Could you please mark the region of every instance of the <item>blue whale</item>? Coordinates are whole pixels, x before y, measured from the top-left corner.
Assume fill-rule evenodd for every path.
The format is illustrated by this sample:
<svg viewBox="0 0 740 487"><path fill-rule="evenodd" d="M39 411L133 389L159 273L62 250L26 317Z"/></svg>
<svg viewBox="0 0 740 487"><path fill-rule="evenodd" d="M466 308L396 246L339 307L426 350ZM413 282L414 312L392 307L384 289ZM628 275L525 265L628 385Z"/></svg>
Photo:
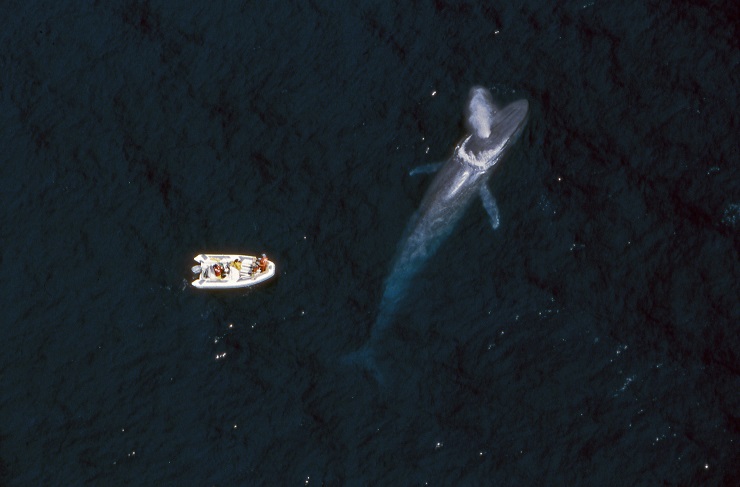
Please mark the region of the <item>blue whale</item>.
<svg viewBox="0 0 740 487"><path fill-rule="evenodd" d="M418 209L409 222L400 241L391 271L386 279L377 317L368 342L358 351L348 356L348 361L359 363L372 371L378 381L382 383L382 377L375 364L374 348L393 321L395 315L413 279L452 231L475 196L479 195L494 228L498 227L499 219L497 205L486 184L493 171L522 133L528 118L529 105L526 100L518 100L502 108L495 106L489 91L481 87L473 87L470 91L466 111L466 123L469 133L457 145L451 158L444 162L424 196Z"/></svg>

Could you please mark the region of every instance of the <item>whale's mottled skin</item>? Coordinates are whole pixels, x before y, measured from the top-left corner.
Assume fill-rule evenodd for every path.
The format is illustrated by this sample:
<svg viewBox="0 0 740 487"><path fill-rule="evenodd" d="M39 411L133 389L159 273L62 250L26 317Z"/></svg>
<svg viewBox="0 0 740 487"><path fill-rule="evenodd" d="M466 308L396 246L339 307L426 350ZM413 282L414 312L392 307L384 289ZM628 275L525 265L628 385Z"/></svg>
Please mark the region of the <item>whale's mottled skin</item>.
<svg viewBox="0 0 740 487"><path fill-rule="evenodd" d="M456 147L453 155L441 168L425 194L419 208L410 221L399 244L392 270L386 280L377 318L367 344L355 354L354 361L361 360L378 374L373 357L373 347L391 324L413 278L436 251L455 226L474 197L480 194L494 226L498 226L498 216L495 203L487 188L486 183L495 168L518 138L526 124L528 113L528 101L518 100L501 109L495 106L488 91L480 87L473 87L470 92L467 109L467 123L470 133Z"/></svg>

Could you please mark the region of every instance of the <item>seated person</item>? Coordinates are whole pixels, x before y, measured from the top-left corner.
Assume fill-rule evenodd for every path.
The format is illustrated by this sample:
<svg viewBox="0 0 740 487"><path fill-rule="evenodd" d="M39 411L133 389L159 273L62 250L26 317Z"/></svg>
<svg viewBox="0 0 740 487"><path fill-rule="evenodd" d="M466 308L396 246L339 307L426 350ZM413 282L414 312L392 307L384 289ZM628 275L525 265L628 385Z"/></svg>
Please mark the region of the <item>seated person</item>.
<svg viewBox="0 0 740 487"><path fill-rule="evenodd" d="M266 254L263 253L261 258L258 261L258 265L260 272L263 272L267 269L268 261Z"/></svg>

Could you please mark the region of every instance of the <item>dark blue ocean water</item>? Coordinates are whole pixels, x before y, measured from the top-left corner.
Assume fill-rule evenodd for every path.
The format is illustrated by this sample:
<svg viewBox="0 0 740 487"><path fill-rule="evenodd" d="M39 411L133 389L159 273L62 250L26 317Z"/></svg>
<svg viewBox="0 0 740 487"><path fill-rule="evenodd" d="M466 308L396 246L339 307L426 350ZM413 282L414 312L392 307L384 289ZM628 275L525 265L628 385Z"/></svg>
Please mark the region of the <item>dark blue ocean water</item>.
<svg viewBox="0 0 740 487"><path fill-rule="evenodd" d="M0 484L13 486L66 485L736 485L740 484L739 245L740 208L738 3L730 1L582 1L440 2L351 2L336 8L325 2L190 2L28 2L4 2L0 49L3 310L0 364ZM408 176L412 168L447 158L464 133L463 110L468 90L474 84L486 85L502 103L525 97L532 107L527 131L489 183L501 210L501 227L493 232L480 205L473 205L435 259L419 274L378 355L388 379L384 385L340 360L368 340L396 245L433 176ZM250 291L198 292L188 286L193 255L205 251L266 252L278 264L279 278Z"/></svg>

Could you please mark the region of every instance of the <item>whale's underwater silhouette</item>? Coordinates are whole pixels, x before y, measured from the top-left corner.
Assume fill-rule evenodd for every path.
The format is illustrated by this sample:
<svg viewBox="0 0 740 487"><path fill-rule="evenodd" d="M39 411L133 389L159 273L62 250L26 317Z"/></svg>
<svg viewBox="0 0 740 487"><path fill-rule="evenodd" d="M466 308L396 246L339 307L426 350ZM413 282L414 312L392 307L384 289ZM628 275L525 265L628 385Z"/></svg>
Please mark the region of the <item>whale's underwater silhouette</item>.
<svg viewBox="0 0 740 487"><path fill-rule="evenodd" d="M489 91L481 87L473 87L470 92L466 109L466 124L470 132L455 148L453 156L442 165L426 193L418 209L409 222L399 243L392 270L386 279L377 317L369 339L363 347L345 358L346 362L359 364L371 371L379 383L384 381L375 361L375 347L390 325L413 279L452 231L475 196L480 196L494 230L499 224L499 214L497 205L486 184L492 172L518 138L526 124L528 116L528 101L518 100L500 109L493 102Z"/></svg>

